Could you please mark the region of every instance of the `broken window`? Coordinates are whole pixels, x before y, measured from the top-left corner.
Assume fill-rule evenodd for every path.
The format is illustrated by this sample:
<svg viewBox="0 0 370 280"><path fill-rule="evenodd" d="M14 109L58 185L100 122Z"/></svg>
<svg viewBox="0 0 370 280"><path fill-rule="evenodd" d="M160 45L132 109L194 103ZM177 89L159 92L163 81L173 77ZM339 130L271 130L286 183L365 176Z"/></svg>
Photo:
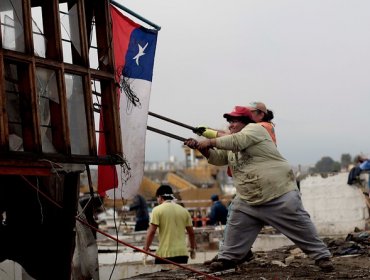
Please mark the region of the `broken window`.
<svg viewBox="0 0 370 280"><path fill-rule="evenodd" d="M112 47L112 38L109 15L109 0L92 1L88 0L0 0L0 79L0 112L4 112L0 117L0 162L6 161L1 153L5 152L8 157L19 156L20 162L25 159L45 159L59 162L100 164L118 164L123 162L117 155L122 155L122 149L114 71ZM105 137L105 154L98 153L98 137L102 133ZM14 164L14 159L8 163Z"/></svg>
<svg viewBox="0 0 370 280"><path fill-rule="evenodd" d="M56 153L57 151L53 144L53 133L58 125L55 119L56 118L52 119L52 113L55 112L54 108L59 107L60 102L59 100L56 73L56 71L38 67L36 74L36 83L38 99L39 118L40 126L41 137L42 147L42 151L46 153Z"/></svg>
<svg viewBox="0 0 370 280"><path fill-rule="evenodd" d="M89 146L86 120L86 116L83 84L81 76L70 74L65 74L66 92L68 108L68 117L69 129L71 145L71 154L89 155Z"/></svg>
<svg viewBox="0 0 370 280"><path fill-rule="evenodd" d="M18 73L17 65L13 64L6 64L6 73L5 78L6 84L5 88L6 92L6 99L7 101L6 108L8 115L9 144L9 150L14 151L23 151L23 141L22 122L20 101L21 95L18 84L19 84Z"/></svg>
<svg viewBox="0 0 370 280"><path fill-rule="evenodd" d="M88 40L88 45L90 64L90 68L102 70L108 70L111 66L111 46L112 42L108 35L106 26L110 24L106 19L103 13L104 11L104 3L101 1L96 1L92 2L88 0L85 0L85 3L92 3L85 8L86 28Z"/></svg>
<svg viewBox="0 0 370 280"><path fill-rule="evenodd" d="M109 121L110 117L108 114L104 115L103 112L103 108L102 99L106 96L109 91L109 83L103 80L96 79L92 79L91 84L93 106L94 114L95 136L96 141L99 149L98 153L102 155L109 153L110 148L108 144L109 142L109 133L107 133L111 128L108 126L113 124Z"/></svg>
<svg viewBox="0 0 370 280"><path fill-rule="evenodd" d="M40 57L46 57L46 37L45 37L43 24L42 9L40 6L36 6L31 9L32 19L32 29L34 45L34 54Z"/></svg>
<svg viewBox="0 0 370 280"><path fill-rule="evenodd" d="M98 142L99 136L99 134L103 132L101 131L100 130L100 121L101 113L100 115L101 109L101 85L99 80L93 79L91 83L92 91L94 116L95 132L96 138Z"/></svg>
<svg viewBox="0 0 370 280"><path fill-rule="evenodd" d="M22 0L0 0L0 19L2 39L2 47L6 49L13 50L21 52L25 51L24 39L23 20L22 4Z"/></svg>
<svg viewBox="0 0 370 280"><path fill-rule="evenodd" d="M66 3L60 3L59 5L60 21L62 38L63 54L63 61L67 63L82 64L81 44L80 33L78 7L77 1L70 0Z"/></svg>
<svg viewBox="0 0 370 280"><path fill-rule="evenodd" d="M89 54L90 68L97 69L98 69L99 66L98 55L97 41L96 34L96 28L95 21L96 20L92 19L91 26L91 30L90 34L89 43L90 48L89 49Z"/></svg>

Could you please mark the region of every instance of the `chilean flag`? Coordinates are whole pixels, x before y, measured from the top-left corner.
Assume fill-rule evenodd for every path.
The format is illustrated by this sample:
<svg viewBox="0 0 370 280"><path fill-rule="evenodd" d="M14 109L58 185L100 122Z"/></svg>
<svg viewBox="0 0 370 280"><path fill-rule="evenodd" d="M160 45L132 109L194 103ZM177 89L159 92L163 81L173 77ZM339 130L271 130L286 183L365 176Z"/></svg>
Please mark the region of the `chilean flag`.
<svg viewBox="0 0 370 280"><path fill-rule="evenodd" d="M126 199L131 199L137 192L140 186L144 171L145 143L151 86L157 38L157 31L144 28L123 15L118 9L111 5L110 7L112 20L114 57L116 70L116 81L121 85L117 91L119 102L119 106L123 152L130 168L129 173L125 172L120 166L104 166L100 165L98 168L98 193L104 196L106 194L109 198ZM104 155L106 151L105 144L104 134L100 134L99 141L99 155Z"/></svg>

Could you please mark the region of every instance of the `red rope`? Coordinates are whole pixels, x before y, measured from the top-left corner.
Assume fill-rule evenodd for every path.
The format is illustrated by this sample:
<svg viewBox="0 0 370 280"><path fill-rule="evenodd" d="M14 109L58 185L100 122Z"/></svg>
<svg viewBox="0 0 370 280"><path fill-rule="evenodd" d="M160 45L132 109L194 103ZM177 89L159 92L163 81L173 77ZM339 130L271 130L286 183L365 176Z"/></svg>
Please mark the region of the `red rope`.
<svg viewBox="0 0 370 280"><path fill-rule="evenodd" d="M184 269L205 276L207 280L208 279L221 280L221 278L216 277L212 275L205 273L172 261L167 259L162 258L154 254L132 245L116 238L106 233L91 225L84 220L77 216L76 215L75 219L86 226L115 241L133 249L141 252L169 263L177 266ZM46 194L32 184L27 178L22 175L21 176L32 188L38 192L45 198L50 202L55 205L59 208L62 209L63 207L59 204L56 202Z"/></svg>
<svg viewBox="0 0 370 280"><path fill-rule="evenodd" d="M205 276L210 279L221 280L220 278L198 271L190 267L185 266L167 259L162 258L154 254L132 245L116 238L96 228L77 216L76 219L77 220L83 224L87 226L105 236L113 240L126 246L146 254L159 259L187 270L189 270L195 273Z"/></svg>

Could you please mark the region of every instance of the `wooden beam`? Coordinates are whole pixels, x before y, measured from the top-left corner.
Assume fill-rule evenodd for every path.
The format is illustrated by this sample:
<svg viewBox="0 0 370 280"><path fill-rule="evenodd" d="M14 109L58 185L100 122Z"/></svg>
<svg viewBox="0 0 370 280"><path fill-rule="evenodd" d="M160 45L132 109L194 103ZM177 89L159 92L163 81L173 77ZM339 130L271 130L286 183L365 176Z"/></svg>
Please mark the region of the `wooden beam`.
<svg viewBox="0 0 370 280"><path fill-rule="evenodd" d="M16 167L9 166L5 167L0 167L0 175L24 175L29 176L27 175L34 176L51 176L51 171L50 167L48 168L42 168L22 167Z"/></svg>

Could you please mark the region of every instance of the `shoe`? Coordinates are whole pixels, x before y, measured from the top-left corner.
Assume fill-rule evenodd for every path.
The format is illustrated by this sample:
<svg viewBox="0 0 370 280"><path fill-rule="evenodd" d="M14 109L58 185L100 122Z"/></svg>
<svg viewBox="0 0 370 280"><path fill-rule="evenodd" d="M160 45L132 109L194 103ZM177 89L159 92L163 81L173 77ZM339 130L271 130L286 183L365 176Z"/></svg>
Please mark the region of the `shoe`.
<svg viewBox="0 0 370 280"><path fill-rule="evenodd" d="M330 272L335 270L333 263L329 258L325 257L326 258L322 258L315 261L315 264L319 267L320 267L322 271L326 272Z"/></svg>
<svg viewBox="0 0 370 280"><path fill-rule="evenodd" d="M210 260L204 261L203 264L209 266L207 265L211 265L211 263L216 262L217 262L218 258L218 255L214 255L216 256Z"/></svg>
<svg viewBox="0 0 370 280"><path fill-rule="evenodd" d="M210 270L213 271L213 272L226 270L236 268L236 263L230 260L220 259L219 260L214 262L210 264Z"/></svg>
<svg viewBox="0 0 370 280"><path fill-rule="evenodd" d="M237 263L240 264L241 264L245 262L250 262L253 258L254 260L254 255L252 251L250 249L247 254L244 258ZM208 266L209 265L214 262L217 262L218 260L218 255L215 256L215 257L210 260L208 260L204 262L203 263L203 264Z"/></svg>
<svg viewBox="0 0 370 280"><path fill-rule="evenodd" d="M247 254L243 258L240 262L237 263L240 264L241 264L245 262L250 262L253 258L254 260L254 255L252 251L250 249Z"/></svg>

